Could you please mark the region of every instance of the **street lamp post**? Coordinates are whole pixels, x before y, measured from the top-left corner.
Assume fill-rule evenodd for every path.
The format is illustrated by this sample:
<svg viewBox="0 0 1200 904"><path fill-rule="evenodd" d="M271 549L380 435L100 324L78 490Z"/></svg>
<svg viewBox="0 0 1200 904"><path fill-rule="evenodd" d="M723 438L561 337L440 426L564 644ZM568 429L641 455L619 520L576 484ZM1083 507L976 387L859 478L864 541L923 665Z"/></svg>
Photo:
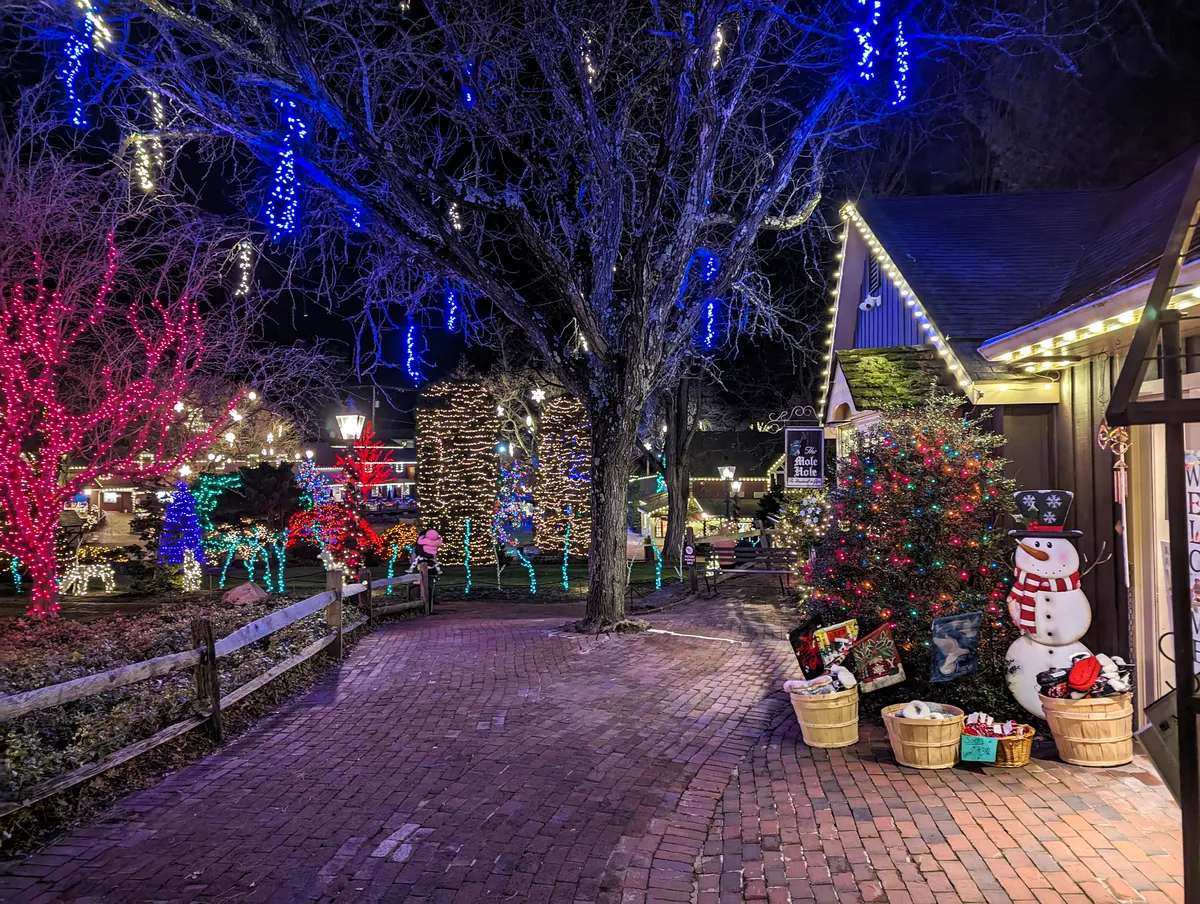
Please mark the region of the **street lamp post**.
<svg viewBox="0 0 1200 904"><path fill-rule="evenodd" d="M725 522L728 523L731 518L731 510L732 502L731 487L737 467L730 465L723 465L718 468L720 476L725 482L726 489L725 500Z"/></svg>
<svg viewBox="0 0 1200 904"><path fill-rule="evenodd" d="M739 508L738 506L739 494L741 487L741 482L737 480L733 480L730 484L732 491L733 517L736 523L739 516Z"/></svg>

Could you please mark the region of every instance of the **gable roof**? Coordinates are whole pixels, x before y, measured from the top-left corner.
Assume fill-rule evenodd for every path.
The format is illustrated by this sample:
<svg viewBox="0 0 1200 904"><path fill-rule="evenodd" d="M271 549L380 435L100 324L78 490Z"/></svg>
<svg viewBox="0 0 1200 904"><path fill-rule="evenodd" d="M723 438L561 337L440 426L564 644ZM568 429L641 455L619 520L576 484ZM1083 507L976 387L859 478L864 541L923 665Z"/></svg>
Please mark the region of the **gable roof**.
<svg viewBox="0 0 1200 904"><path fill-rule="evenodd" d="M1123 190L864 199L855 206L947 338L981 340L1012 331L1047 311L1068 307L1149 270L1159 259L1200 147L1194 148Z"/></svg>
<svg viewBox="0 0 1200 904"><path fill-rule="evenodd" d="M836 357L856 408L861 411L877 410L889 403L907 407L919 404L929 398L935 387L947 392L959 392L958 388L948 374L935 348L931 346L894 346L883 348L838 350Z"/></svg>

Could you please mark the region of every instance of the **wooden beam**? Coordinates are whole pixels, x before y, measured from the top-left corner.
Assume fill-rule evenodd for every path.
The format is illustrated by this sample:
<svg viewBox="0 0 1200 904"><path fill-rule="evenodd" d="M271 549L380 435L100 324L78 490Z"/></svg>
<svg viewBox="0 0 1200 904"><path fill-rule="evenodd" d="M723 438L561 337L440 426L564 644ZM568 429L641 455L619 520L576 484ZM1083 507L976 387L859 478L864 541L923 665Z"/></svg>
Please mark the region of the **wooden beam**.
<svg viewBox="0 0 1200 904"><path fill-rule="evenodd" d="M33 786L20 801L0 804L0 817L22 809L98 775L180 736L204 724L206 716L194 716L181 722L174 724L143 740L127 746L95 763L84 766Z"/></svg>
<svg viewBox="0 0 1200 904"><path fill-rule="evenodd" d="M1187 186L1151 287L1143 313L1115 385L1107 408L1106 419L1110 425L1128 426L1133 423L1152 423L1148 421L1131 421L1130 416L1145 376L1148 361L1156 346L1161 326L1161 315L1168 307L1185 257L1189 251L1200 214L1200 155L1197 155ZM1200 415L1200 403L1194 403L1193 421Z"/></svg>
<svg viewBox="0 0 1200 904"><path fill-rule="evenodd" d="M335 596L335 591L326 591L298 602L261 618L235 631L216 643L216 656L222 657L254 642L328 606ZM362 585L351 585L345 588L345 592L351 592L352 587Z"/></svg>
<svg viewBox="0 0 1200 904"><path fill-rule="evenodd" d="M206 715L205 726L209 739L218 744L222 739L221 705L220 700L220 679L214 647L213 626L209 619L197 619L191 623L192 642L200 648L202 656L194 670L196 698L195 704L200 711Z"/></svg>
<svg viewBox="0 0 1200 904"><path fill-rule="evenodd" d="M206 716L198 715L174 724L147 738L129 745L101 760L66 773L32 787L20 801L0 803L0 817L19 810L109 770L203 725L206 721ZM319 653L335 639L335 635L327 635L281 663L220 699L220 708L224 710L239 702L291 669ZM353 632L367 623L362 619L343 629L345 633Z"/></svg>
<svg viewBox="0 0 1200 904"><path fill-rule="evenodd" d="M399 612L421 610L425 609L425 603L421 600L415 600L374 607L373 616L377 618L384 615L394 614Z"/></svg>
<svg viewBox="0 0 1200 904"><path fill-rule="evenodd" d="M200 649L193 649L119 667L46 687L0 697L0 723L27 713L72 702L195 665L200 662Z"/></svg>

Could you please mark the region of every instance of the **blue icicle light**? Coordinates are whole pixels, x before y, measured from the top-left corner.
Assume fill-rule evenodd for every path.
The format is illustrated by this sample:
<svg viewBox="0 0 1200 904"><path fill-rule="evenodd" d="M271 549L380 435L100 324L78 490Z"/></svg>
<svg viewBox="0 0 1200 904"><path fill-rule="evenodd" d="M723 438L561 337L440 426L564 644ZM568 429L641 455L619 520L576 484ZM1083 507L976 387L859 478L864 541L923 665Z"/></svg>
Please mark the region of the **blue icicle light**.
<svg viewBox="0 0 1200 904"><path fill-rule="evenodd" d="M58 73L63 82L67 101L70 111L69 119L72 125L81 128L87 127L88 123L85 112L85 106L79 95L76 82L84 66L84 61L89 49L88 44L72 33L67 39L64 50L66 60Z"/></svg>
<svg viewBox="0 0 1200 904"><path fill-rule="evenodd" d="M405 370L414 383L419 383L422 378L420 367L419 352L417 347L418 339L418 327L410 314L407 323L405 338Z"/></svg>
<svg viewBox="0 0 1200 904"><path fill-rule="evenodd" d="M277 162L270 193L265 210L265 215L273 240L278 242L296 232L299 220L299 187L295 164L297 145L307 137L307 128L293 99L277 98L273 101L282 118L285 128L283 140L284 147Z"/></svg>

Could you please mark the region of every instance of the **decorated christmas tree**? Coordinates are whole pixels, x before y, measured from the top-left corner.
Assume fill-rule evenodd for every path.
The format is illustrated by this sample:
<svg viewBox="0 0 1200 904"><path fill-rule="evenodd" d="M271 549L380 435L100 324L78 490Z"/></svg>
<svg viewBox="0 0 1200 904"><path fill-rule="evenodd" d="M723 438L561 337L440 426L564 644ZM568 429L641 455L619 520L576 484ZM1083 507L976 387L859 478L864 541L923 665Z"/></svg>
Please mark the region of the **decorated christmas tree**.
<svg viewBox="0 0 1200 904"><path fill-rule="evenodd" d="M1001 517L1012 510L1013 481L1003 477L1004 460L996 454L1005 439L960 413L960 401L939 396L918 410L885 409L874 429L849 435L833 498L834 526L819 547L813 568L814 608L826 625L856 618L861 639L883 625L890 628L907 679L863 697L870 708L913 699L951 703L967 710L984 709L1000 717L1015 709L1005 681L1005 650L1016 632L1003 616L1012 546ZM957 615L963 618L940 623L938 637L933 636L933 620Z"/></svg>
<svg viewBox="0 0 1200 904"><path fill-rule="evenodd" d="M203 547L204 533L197 511L195 501L186 483L180 481L176 485L172 499L165 512L163 529L158 551L160 563L177 565L184 564L186 553L191 552L196 562L203 562Z"/></svg>

